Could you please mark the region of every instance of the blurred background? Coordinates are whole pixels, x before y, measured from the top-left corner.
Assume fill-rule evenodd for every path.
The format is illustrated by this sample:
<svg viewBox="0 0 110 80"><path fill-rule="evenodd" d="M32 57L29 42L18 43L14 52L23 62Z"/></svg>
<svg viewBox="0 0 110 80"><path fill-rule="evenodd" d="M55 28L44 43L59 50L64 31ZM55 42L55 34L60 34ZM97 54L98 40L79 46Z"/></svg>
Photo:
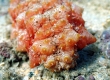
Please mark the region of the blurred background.
<svg viewBox="0 0 110 80"><path fill-rule="evenodd" d="M8 13L9 1L10 0L0 0L0 16L5 14Z"/></svg>

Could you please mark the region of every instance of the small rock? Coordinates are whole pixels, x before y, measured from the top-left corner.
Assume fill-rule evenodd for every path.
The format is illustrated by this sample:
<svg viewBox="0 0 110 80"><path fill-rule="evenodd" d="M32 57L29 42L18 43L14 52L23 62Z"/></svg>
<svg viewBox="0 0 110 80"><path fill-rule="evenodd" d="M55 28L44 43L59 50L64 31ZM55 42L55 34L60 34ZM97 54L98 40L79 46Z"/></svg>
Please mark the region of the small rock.
<svg viewBox="0 0 110 80"><path fill-rule="evenodd" d="M98 62L100 66L107 66L108 64L107 65L107 60L103 57L99 57Z"/></svg>
<svg viewBox="0 0 110 80"><path fill-rule="evenodd" d="M88 80L95 80L94 76L92 75L90 75Z"/></svg>
<svg viewBox="0 0 110 80"><path fill-rule="evenodd" d="M81 76L79 76L74 80L85 80L85 78L80 75Z"/></svg>

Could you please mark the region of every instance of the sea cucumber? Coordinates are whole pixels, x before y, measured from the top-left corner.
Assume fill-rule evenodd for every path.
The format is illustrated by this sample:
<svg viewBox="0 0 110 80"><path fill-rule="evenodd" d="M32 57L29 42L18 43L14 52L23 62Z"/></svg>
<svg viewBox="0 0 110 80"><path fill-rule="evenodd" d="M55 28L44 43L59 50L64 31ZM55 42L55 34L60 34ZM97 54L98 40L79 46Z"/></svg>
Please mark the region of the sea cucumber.
<svg viewBox="0 0 110 80"><path fill-rule="evenodd" d="M68 69L75 67L77 58L78 58L77 50L83 49L83 48L92 43L96 42L96 38L91 34L90 34L84 26L85 22L82 17L82 15L83 9L79 7L74 4L69 0L10 0L10 6L9 11L12 21L12 26L11 37L9 38L16 40L16 50L19 51L25 51L29 57L30 63L30 67L33 68L38 65L43 64L45 67L46 68L52 71L60 71L65 69L69 70Z"/></svg>

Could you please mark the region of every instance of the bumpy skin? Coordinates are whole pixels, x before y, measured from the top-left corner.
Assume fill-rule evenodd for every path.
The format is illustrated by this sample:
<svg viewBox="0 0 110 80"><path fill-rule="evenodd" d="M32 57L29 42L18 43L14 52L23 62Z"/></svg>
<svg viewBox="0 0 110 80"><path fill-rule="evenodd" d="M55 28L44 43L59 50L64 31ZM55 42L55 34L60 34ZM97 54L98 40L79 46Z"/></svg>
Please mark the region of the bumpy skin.
<svg viewBox="0 0 110 80"><path fill-rule="evenodd" d="M16 51L25 51L28 53L30 61L30 67L32 68L39 65L40 64L44 64L45 67L53 71L59 71L63 69L67 69L72 68L76 65L76 61L78 57L77 51L78 49L82 49L89 44L94 43L96 40L96 38L89 33L85 28L84 25L84 21L82 18L82 13L83 9L75 5L71 2L68 0L11 0L10 3L9 13L10 13L12 20L12 24L11 39L16 39L17 41Z"/></svg>

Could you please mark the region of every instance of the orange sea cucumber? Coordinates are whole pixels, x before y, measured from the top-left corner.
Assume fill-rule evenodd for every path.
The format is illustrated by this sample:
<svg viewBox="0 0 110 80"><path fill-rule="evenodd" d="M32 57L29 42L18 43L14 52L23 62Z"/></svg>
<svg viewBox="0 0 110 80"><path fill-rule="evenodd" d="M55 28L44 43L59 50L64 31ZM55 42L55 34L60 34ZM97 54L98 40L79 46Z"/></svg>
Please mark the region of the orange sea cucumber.
<svg viewBox="0 0 110 80"><path fill-rule="evenodd" d="M84 21L82 18L82 13L83 9L73 4L71 1L67 0L10 0L10 5L9 12L11 16L12 20L12 24L11 39L16 39L17 41L16 51L26 51L28 54L30 62L30 67L33 68L36 66L38 66L40 64L44 64L44 66L50 70L55 71L60 71L60 70L73 68L76 64L76 61L78 57L77 51L78 49L82 49L89 44L94 43L96 40L96 38L89 33L84 26Z"/></svg>

